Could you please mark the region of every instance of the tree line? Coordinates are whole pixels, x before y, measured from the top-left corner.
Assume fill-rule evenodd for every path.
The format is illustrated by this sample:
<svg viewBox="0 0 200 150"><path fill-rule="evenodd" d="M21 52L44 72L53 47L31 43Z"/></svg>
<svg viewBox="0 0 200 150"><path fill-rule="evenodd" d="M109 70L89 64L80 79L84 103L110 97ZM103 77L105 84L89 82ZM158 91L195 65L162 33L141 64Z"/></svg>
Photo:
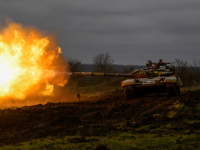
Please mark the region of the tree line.
<svg viewBox="0 0 200 150"><path fill-rule="evenodd" d="M117 71L114 66L117 66L113 64L114 62L114 60L109 53L101 54L101 53L99 54L94 56L93 59L93 60L91 65L93 66L93 70L91 71L96 72L101 72L106 73L117 72ZM68 61L69 67L71 72L83 72L84 68L84 64L80 61L76 59L71 59L71 57ZM133 66L129 66L129 67L127 66L122 69L121 73L129 73L133 71L134 70Z"/></svg>
<svg viewBox="0 0 200 150"><path fill-rule="evenodd" d="M176 69L176 71L177 77L178 75L183 82L183 85L189 86L196 85L200 84L200 60L194 59L193 58L192 64L191 64L186 61L178 59L175 59L175 60L171 65L175 67Z"/></svg>
<svg viewBox="0 0 200 150"><path fill-rule="evenodd" d="M93 59L92 63L94 67L93 72L105 72L103 73L109 72L113 72L113 66L114 60L109 53L101 54L101 53L99 54L94 56ZM70 69L71 72L82 72L84 70L84 66L81 61L80 61L76 59L71 59L71 57L68 61L68 62Z"/></svg>

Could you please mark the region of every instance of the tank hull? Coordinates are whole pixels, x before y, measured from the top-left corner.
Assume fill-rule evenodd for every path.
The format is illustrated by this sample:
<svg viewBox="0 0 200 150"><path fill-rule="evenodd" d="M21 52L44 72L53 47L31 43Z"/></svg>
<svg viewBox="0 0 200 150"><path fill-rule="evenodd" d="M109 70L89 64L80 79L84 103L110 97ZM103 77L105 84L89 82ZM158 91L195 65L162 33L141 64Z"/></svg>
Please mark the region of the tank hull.
<svg viewBox="0 0 200 150"><path fill-rule="evenodd" d="M141 96L146 94L157 93L168 93L169 96L175 96L180 94L180 87L182 84L182 83L179 77L174 76L171 76L167 77L160 77L148 78L130 79L125 80L121 82L122 87L124 88L124 92L127 99L132 99L135 97Z"/></svg>

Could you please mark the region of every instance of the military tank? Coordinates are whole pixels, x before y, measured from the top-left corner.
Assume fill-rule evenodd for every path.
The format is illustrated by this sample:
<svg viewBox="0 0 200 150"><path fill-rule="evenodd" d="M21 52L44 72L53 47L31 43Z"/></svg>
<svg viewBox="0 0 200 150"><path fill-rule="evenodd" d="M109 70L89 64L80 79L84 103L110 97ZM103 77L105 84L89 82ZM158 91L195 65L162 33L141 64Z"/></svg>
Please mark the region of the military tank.
<svg viewBox="0 0 200 150"><path fill-rule="evenodd" d="M180 87L182 83L181 79L176 75L175 68L168 65L169 63L162 62L161 58L158 63L153 63L149 59L147 65L146 63L147 68L143 69L134 70L134 71L128 74L109 73L105 73L85 72L71 72L70 75L79 77L82 76L102 76L123 77L127 77L132 79L127 79L123 81L121 81L121 86L123 87L125 95L128 100L130 100L134 98L148 93L148 94L153 93L166 93L170 96L173 96L180 95Z"/></svg>

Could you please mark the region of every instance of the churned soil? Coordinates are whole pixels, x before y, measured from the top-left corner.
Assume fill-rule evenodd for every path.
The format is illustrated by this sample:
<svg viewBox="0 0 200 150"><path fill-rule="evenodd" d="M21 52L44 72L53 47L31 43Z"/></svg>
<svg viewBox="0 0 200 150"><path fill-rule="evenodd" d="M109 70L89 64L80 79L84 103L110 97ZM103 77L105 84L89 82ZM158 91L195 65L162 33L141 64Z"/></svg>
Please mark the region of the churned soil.
<svg viewBox="0 0 200 150"><path fill-rule="evenodd" d="M26 106L18 108L0 109L0 145L12 144L38 138L42 138L50 136L61 137L74 135L87 136L106 136L108 133L117 131L122 132L129 131L133 133L172 134L178 133L185 129L189 130L191 133L200 128L200 122L196 121L192 123L185 122L184 120L200 120L200 109L196 106L200 106L200 90L182 92L181 96L173 97L169 97L165 94L154 94L148 95L128 101L125 98L122 90L116 90L116 91L102 96L90 97L90 101L73 102L51 103L49 102L44 105L40 104L32 106ZM170 123L172 124L172 128L163 129L159 127ZM145 126L149 126L150 130L143 128Z"/></svg>

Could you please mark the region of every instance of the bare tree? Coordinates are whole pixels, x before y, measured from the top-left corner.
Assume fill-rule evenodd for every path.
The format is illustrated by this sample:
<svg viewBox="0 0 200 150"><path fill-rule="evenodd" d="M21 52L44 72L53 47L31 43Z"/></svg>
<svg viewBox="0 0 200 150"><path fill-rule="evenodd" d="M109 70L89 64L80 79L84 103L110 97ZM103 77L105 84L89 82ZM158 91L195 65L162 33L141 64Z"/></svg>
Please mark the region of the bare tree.
<svg viewBox="0 0 200 150"><path fill-rule="evenodd" d="M193 65L191 65L193 77L193 79L199 83L200 81L200 60L194 59L193 60Z"/></svg>
<svg viewBox="0 0 200 150"><path fill-rule="evenodd" d="M71 59L71 57L68 61L69 68L71 72L82 72L84 68L84 66L81 61L80 61L76 59ZM74 87L77 88L85 84L85 81L83 77L75 77L71 76L68 83L69 83L70 87Z"/></svg>
<svg viewBox="0 0 200 150"><path fill-rule="evenodd" d="M99 54L94 56L93 61L94 69L92 69L96 72L104 72L104 73L108 72L112 72L113 70L113 64L114 60L113 59L110 55L109 53L104 53L106 54Z"/></svg>
<svg viewBox="0 0 200 150"><path fill-rule="evenodd" d="M177 73L177 75L181 76L182 75L187 73L188 71L188 67L189 65L187 61L179 60L181 59L176 59L175 61L175 65Z"/></svg>
<svg viewBox="0 0 200 150"><path fill-rule="evenodd" d="M84 66L83 66L82 62L76 59L71 59L71 57L68 61L69 67L71 72L79 72L83 71Z"/></svg>
<svg viewBox="0 0 200 150"><path fill-rule="evenodd" d="M189 68L188 70L189 66L189 63L186 61L181 60L179 59L175 59L175 62L172 64L174 65L176 69L176 73L181 79L184 83L184 84L188 84L189 81L190 83L189 78L190 78L189 75Z"/></svg>

